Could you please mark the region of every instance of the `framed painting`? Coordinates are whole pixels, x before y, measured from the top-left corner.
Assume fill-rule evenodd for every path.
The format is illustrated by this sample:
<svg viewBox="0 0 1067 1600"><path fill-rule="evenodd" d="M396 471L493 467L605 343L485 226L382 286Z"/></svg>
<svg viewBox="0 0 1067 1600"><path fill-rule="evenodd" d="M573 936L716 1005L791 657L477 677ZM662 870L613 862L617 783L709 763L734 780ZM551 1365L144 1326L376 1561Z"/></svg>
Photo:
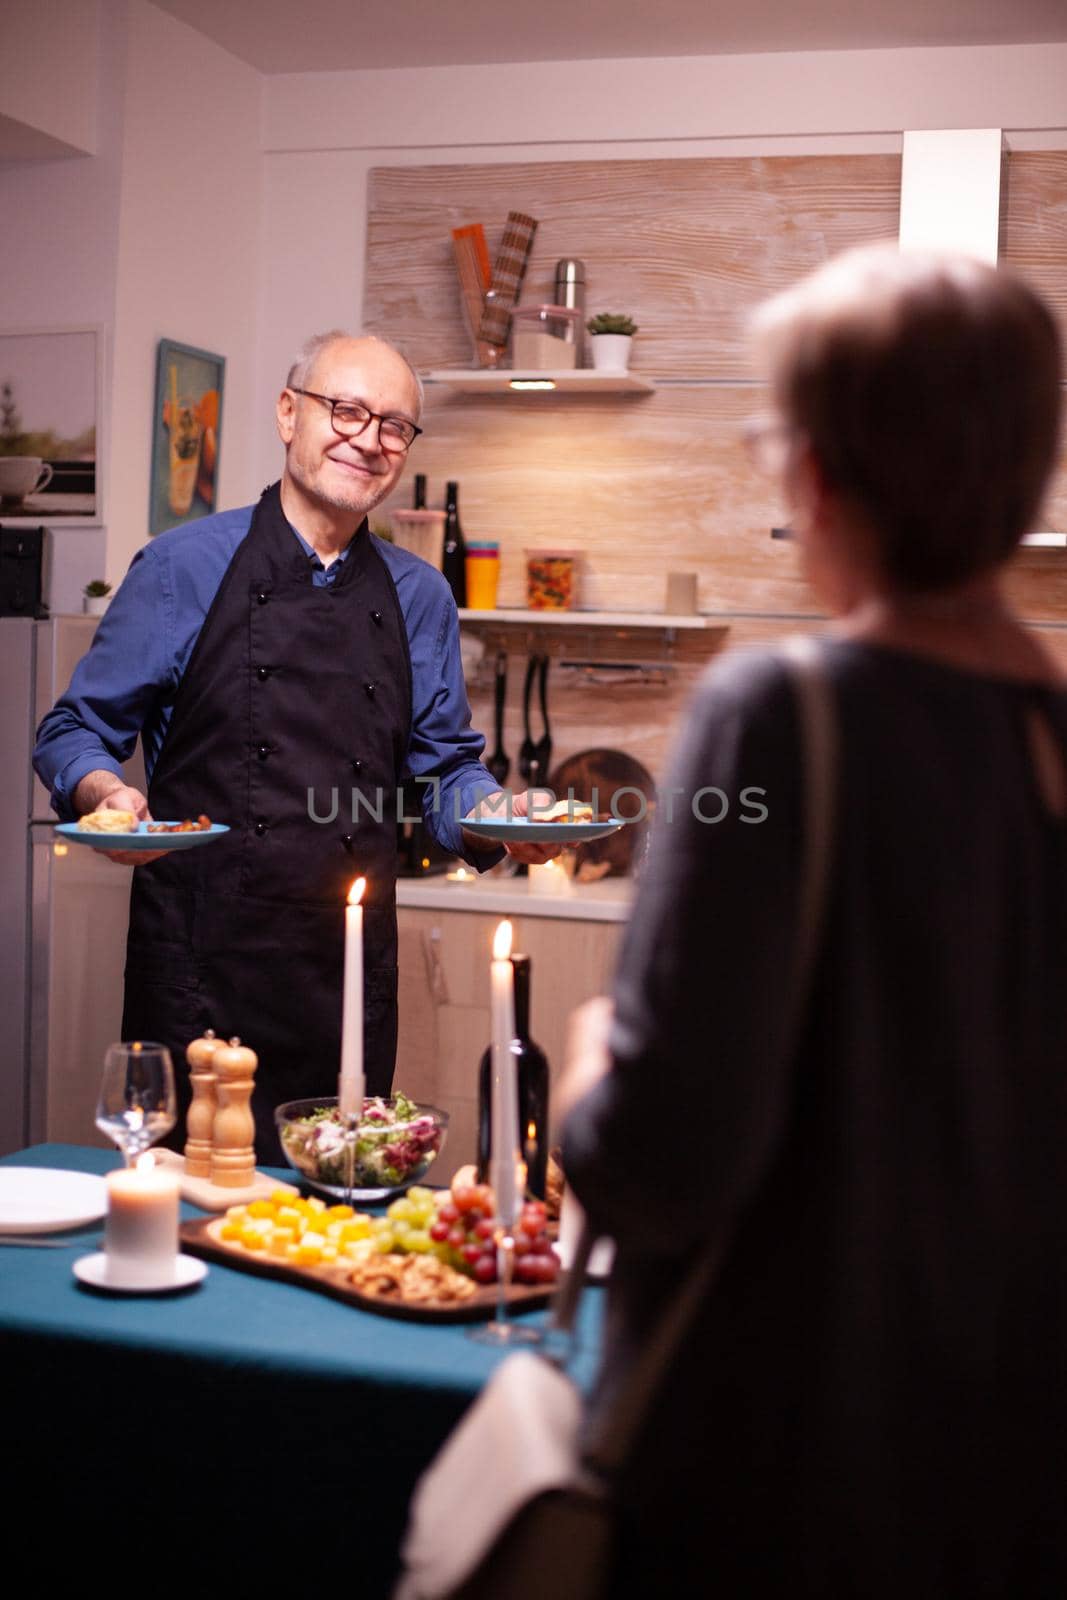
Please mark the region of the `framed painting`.
<svg viewBox="0 0 1067 1600"><path fill-rule="evenodd" d="M209 514L216 510L217 480L220 445L225 357L164 339L159 342L152 427L152 466L148 531L153 534Z"/></svg>
<svg viewBox="0 0 1067 1600"><path fill-rule="evenodd" d="M20 518L97 523L101 518L99 419L102 413L102 375L101 330L93 326L0 331L0 517L6 521Z"/></svg>

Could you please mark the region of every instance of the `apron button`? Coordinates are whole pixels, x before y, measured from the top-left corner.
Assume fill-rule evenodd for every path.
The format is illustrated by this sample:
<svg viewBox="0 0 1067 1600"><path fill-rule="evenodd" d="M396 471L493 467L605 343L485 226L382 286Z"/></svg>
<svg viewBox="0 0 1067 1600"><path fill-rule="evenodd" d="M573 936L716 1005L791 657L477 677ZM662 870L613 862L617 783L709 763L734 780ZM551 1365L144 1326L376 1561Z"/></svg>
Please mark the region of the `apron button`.
<svg viewBox="0 0 1067 1600"><path fill-rule="evenodd" d="M256 836L261 837L265 836L268 830L267 823L260 821L256 823L254 830Z"/></svg>
<svg viewBox="0 0 1067 1600"><path fill-rule="evenodd" d="M372 619L377 626L381 627L383 624L383 613L379 610L372 610L371 615Z"/></svg>
<svg viewBox="0 0 1067 1600"><path fill-rule="evenodd" d="M353 758L350 763L353 773L358 775L361 771L362 767L362 763L361 759Z"/></svg>
<svg viewBox="0 0 1067 1600"><path fill-rule="evenodd" d="M256 670L256 674L260 682L266 681L270 675L271 669L265 666L259 666Z"/></svg>
<svg viewBox="0 0 1067 1600"><path fill-rule="evenodd" d="M264 605L268 603L269 595L267 591L259 591L256 597L259 605Z"/></svg>
<svg viewBox="0 0 1067 1600"><path fill-rule="evenodd" d="M369 698L373 699L376 693L377 685L375 682L368 682L364 684L365 691Z"/></svg>
<svg viewBox="0 0 1067 1600"><path fill-rule="evenodd" d="M261 762L266 760L271 752L270 747L262 743L257 749L257 754L258 758Z"/></svg>

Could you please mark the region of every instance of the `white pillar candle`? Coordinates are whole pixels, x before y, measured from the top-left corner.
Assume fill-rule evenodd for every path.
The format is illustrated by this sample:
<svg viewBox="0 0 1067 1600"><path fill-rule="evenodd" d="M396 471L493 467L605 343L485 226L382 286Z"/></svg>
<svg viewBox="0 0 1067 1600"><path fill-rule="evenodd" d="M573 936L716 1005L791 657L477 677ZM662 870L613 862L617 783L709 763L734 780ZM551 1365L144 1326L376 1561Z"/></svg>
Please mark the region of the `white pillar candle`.
<svg viewBox="0 0 1067 1600"><path fill-rule="evenodd" d="M152 1156L145 1152L133 1168L124 1168L107 1174L108 1208L105 1226L105 1250L110 1265L128 1281L157 1282L173 1272L178 1250L179 1185L176 1174L154 1164Z"/></svg>
<svg viewBox="0 0 1067 1600"><path fill-rule="evenodd" d="M514 1011L514 973L510 959L512 930L510 922L505 920L498 925L494 939L491 969L491 1111L489 1180L494 1192L497 1214L507 1226L515 1222L521 1208L522 1194L519 1179L520 1154L519 1145L517 1072L512 1046L515 1034Z"/></svg>
<svg viewBox="0 0 1067 1600"><path fill-rule="evenodd" d="M363 984L363 910L361 901L367 881L361 877L350 888L346 910L346 929L343 990L341 1062L339 1086L339 1106L342 1116L361 1116L365 1088L363 1046L364 1007Z"/></svg>

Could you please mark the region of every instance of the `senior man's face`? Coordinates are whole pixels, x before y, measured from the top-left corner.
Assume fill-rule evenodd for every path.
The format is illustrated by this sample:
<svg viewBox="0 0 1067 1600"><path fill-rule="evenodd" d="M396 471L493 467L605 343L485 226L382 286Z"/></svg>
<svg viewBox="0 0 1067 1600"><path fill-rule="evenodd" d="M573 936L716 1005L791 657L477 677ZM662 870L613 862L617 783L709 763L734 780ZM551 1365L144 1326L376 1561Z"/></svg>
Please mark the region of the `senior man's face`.
<svg viewBox="0 0 1067 1600"><path fill-rule="evenodd" d="M318 506L361 518L390 493L402 474L407 460L406 452L382 448L378 421L372 419L361 433L349 438L338 434L331 422L331 407L322 400L286 389L279 399L277 411L279 433L286 446L286 475L303 498ZM419 395L411 372L396 353L372 339L347 339L328 346L319 357L303 387L333 399L358 402L377 415L417 421Z"/></svg>

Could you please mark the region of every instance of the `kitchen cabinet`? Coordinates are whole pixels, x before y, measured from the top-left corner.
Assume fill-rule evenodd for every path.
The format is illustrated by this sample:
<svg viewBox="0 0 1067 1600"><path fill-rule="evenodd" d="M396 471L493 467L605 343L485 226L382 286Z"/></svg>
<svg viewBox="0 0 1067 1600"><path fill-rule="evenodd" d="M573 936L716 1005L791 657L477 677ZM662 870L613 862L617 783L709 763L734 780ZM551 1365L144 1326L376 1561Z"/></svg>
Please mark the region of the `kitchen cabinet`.
<svg viewBox="0 0 1067 1600"><path fill-rule="evenodd" d="M456 1168L476 1158L478 1064L490 1038L489 951L501 913L474 906L468 910L399 906L398 910L400 950L399 1039L395 1085L409 1095L447 1110L451 1119L446 1148L430 1174L434 1182L447 1182ZM542 902L535 913L513 912L514 950L530 955L532 966L531 1034L549 1057L553 1085L562 1067L565 1030L570 1012L583 1001L609 989L623 927L622 920L587 920L570 905L551 916ZM550 1108L550 1136L555 1142L556 1130Z"/></svg>

